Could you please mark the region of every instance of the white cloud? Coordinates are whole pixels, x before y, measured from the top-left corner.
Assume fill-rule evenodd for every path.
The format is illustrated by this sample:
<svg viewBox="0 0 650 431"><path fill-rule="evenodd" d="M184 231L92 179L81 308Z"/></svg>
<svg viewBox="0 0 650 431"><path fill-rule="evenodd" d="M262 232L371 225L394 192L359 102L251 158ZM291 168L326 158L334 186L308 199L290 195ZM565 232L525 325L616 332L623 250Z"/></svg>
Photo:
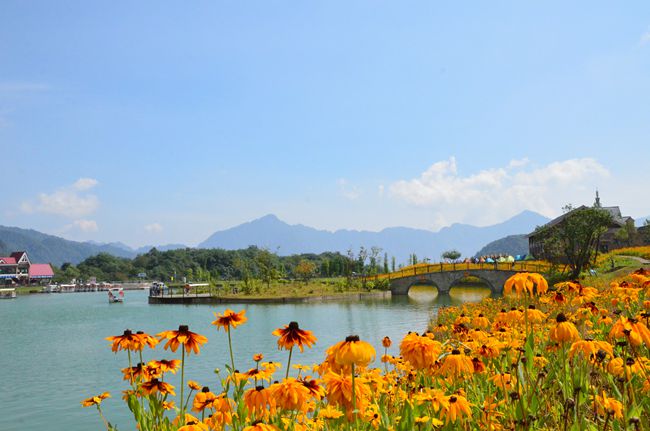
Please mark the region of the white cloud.
<svg viewBox="0 0 650 431"><path fill-rule="evenodd" d="M521 159L514 159L509 162L508 168L519 168L528 165L529 163L530 162L528 158L523 158Z"/></svg>
<svg viewBox="0 0 650 431"><path fill-rule="evenodd" d="M382 184L381 183L378 187L378 193L379 197L383 197L385 192L385 186Z"/></svg>
<svg viewBox="0 0 650 431"><path fill-rule="evenodd" d="M507 167L484 170L465 176L459 174L455 158L451 156L449 160L436 162L418 178L398 181L392 184L389 189L391 196L418 207L435 209L435 216L438 227L449 221L460 222L491 223L501 221L505 218L527 209L549 216L556 215L561 207L567 203L581 204L590 203L598 181L608 177L610 172L593 158L573 159L555 162L543 167L529 167L528 161L511 161Z"/></svg>
<svg viewBox="0 0 650 431"><path fill-rule="evenodd" d="M72 185L60 188L51 193L40 193L35 200L27 201L23 202L20 207L23 212L28 213L39 213L54 214L72 218L77 218L91 214L95 212L99 206L99 199L95 195L87 193L82 193L97 185L97 180L89 178L81 178Z"/></svg>
<svg viewBox="0 0 650 431"><path fill-rule="evenodd" d="M650 30L648 30L642 35L639 42L642 46L647 44L650 43Z"/></svg>
<svg viewBox="0 0 650 431"><path fill-rule="evenodd" d="M76 181L73 185L73 186L76 190L83 191L88 190L94 187L99 183L96 179L88 178L80 178L80 179Z"/></svg>
<svg viewBox="0 0 650 431"><path fill-rule="evenodd" d="M339 193L345 198L349 200L355 200L359 198L361 194L361 190L357 186L351 185L345 178L341 178L337 180L337 184L339 188Z"/></svg>
<svg viewBox="0 0 650 431"><path fill-rule="evenodd" d="M98 230L98 226L96 222L97 221L91 220L79 219L81 220L76 220L73 222L73 226L84 232L95 232Z"/></svg>
<svg viewBox="0 0 650 431"><path fill-rule="evenodd" d="M163 231L163 227L161 224L157 223L151 223L153 224L149 224L144 227L145 230L150 233L158 233Z"/></svg>

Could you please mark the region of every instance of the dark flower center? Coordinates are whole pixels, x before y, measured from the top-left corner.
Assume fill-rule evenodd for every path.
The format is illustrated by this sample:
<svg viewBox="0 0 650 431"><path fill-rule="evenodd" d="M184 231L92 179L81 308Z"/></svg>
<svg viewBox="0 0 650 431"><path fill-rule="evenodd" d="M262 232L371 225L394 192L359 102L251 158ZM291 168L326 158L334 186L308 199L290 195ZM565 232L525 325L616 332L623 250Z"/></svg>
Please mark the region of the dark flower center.
<svg viewBox="0 0 650 431"><path fill-rule="evenodd" d="M126 336L130 336L132 335L132 331L128 329L126 329L125 331L124 329L123 335Z"/></svg>
<svg viewBox="0 0 650 431"><path fill-rule="evenodd" d="M449 402L454 403L457 401L457 397L456 396L452 396L449 398Z"/></svg>
<svg viewBox="0 0 650 431"><path fill-rule="evenodd" d="M142 331L137 331L136 334L141 335L145 333Z"/></svg>
<svg viewBox="0 0 650 431"><path fill-rule="evenodd" d="M559 313L557 317L556 318L557 323L559 323L566 322L567 320L566 316L562 313Z"/></svg>
<svg viewBox="0 0 650 431"><path fill-rule="evenodd" d="M529 305L528 308L531 309L535 309L536 308L535 305Z"/></svg>
<svg viewBox="0 0 650 431"><path fill-rule="evenodd" d="M452 350L451 354L454 355L459 355L460 353L461 352L457 349L453 349L455 350Z"/></svg>
<svg viewBox="0 0 650 431"><path fill-rule="evenodd" d="M255 389L256 391L260 391L264 390L264 386L256 386Z"/></svg>
<svg viewBox="0 0 650 431"><path fill-rule="evenodd" d="M202 392L205 393L209 392L209 390L210 392L209 387L205 386L202 388Z"/></svg>
<svg viewBox="0 0 650 431"><path fill-rule="evenodd" d="M356 342L360 341L360 339L358 335L351 335L346 337L345 342Z"/></svg>
<svg viewBox="0 0 650 431"><path fill-rule="evenodd" d="M178 330L180 331L178 332L185 332L189 331L189 326L187 325L180 325Z"/></svg>
<svg viewBox="0 0 650 431"><path fill-rule="evenodd" d="M299 329L299 325L298 322L293 321L289 323L288 328L292 330L296 330Z"/></svg>

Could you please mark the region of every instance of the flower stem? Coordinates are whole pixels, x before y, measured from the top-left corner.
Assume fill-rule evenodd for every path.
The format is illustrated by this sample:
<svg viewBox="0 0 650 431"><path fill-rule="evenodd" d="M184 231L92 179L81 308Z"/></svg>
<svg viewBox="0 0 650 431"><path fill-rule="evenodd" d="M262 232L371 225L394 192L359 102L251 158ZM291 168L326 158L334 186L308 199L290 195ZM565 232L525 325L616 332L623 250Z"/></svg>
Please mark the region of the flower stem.
<svg viewBox="0 0 650 431"><path fill-rule="evenodd" d="M97 404L97 409L102 420L107 430L108 431L112 430L111 429L101 410L101 408L99 404Z"/></svg>
<svg viewBox="0 0 650 431"><path fill-rule="evenodd" d="M185 416L184 418L185 407L183 403L184 383L184 374L185 356L185 352L184 345L185 344L181 345L182 356L181 365L181 379L180 396L181 408L180 413L181 421L184 426L185 423Z"/></svg>
<svg viewBox="0 0 650 431"><path fill-rule="evenodd" d="M355 426L357 421L356 406L356 401L355 380L355 364L353 363L351 364L352 382L352 411L355 422Z"/></svg>
<svg viewBox="0 0 650 431"><path fill-rule="evenodd" d="M227 330L228 334L229 350L230 351L231 365L232 369L231 372L233 373L235 372L235 368L234 361L232 345L231 338L231 333L230 328L229 326Z"/></svg>
<svg viewBox="0 0 650 431"><path fill-rule="evenodd" d="M285 378L285 379L288 378L288 377L290 366L292 354L293 346L291 346L289 354L288 362L287 367Z"/></svg>

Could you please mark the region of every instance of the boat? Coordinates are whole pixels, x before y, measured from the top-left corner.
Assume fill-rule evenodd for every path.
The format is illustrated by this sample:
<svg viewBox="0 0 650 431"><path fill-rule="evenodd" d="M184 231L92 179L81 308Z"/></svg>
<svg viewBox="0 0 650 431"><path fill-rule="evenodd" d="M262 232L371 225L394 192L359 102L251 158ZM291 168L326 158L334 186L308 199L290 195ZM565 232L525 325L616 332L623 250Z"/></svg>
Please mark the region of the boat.
<svg viewBox="0 0 650 431"><path fill-rule="evenodd" d="M118 287L120 288L109 288L108 291L108 295L109 303L122 303L124 300L124 292L122 287Z"/></svg>
<svg viewBox="0 0 650 431"><path fill-rule="evenodd" d="M11 299L16 298L16 289L14 288L0 288L0 299Z"/></svg>

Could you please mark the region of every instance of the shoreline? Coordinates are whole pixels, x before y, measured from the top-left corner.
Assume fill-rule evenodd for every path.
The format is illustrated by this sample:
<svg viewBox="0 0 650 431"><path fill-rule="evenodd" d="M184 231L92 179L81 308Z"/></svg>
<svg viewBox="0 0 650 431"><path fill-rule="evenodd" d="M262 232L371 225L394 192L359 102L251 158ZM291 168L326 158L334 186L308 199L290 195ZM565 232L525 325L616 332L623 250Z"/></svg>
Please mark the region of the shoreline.
<svg viewBox="0 0 650 431"><path fill-rule="evenodd" d="M375 292L360 292L332 295L302 296L289 296L260 298L248 297L221 297L205 295L206 296L173 296L169 297L157 296L148 296L148 304L178 304L185 305L208 304L234 304L238 303L243 304L266 303L270 304L275 303L303 303L324 301L347 300L358 300L376 298L389 298L393 296L390 291L379 291Z"/></svg>

